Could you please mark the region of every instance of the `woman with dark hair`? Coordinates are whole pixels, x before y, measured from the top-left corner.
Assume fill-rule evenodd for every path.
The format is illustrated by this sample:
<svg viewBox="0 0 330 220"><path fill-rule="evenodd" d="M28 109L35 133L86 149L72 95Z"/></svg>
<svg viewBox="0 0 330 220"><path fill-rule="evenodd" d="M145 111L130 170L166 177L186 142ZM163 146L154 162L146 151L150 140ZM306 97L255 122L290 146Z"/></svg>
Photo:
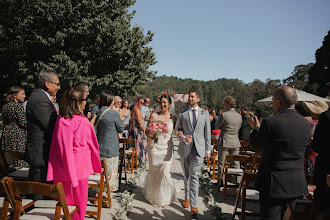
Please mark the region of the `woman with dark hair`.
<svg viewBox="0 0 330 220"><path fill-rule="evenodd" d="M149 168L143 190L143 194L148 201L153 205L161 207L165 207L173 202L176 198L176 190L172 181L170 172L173 155L173 149L172 132L175 125L175 122L169 110L174 104L170 95L162 93L158 99L158 103L160 110L159 114L153 113L148 124L148 128L147 132L150 139L150 144L148 150ZM158 132L160 128L162 131Z"/></svg>
<svg viewBox="0 0 330 220"><path fill-rule="evenodd" d="M136 150L138 162L141 164L145 164L147 157L147 139L145 134L145 130L144 123L142 119L142 114L141 110L140 110L144 103L144 99L142 97L138 97L135 102L135 104L132 110L131 117L129 125L129 138L134 139L136 139L137 144L137 148Z"/></svg>
<svg viewBox="0 0 330 220"><path fill-rule="evenodd" d="M7 103L3 106L2 111L4 129L1 138L1 146L2 150L7 151L11 151L25 153L25 148L27 137L27 124L26 115L22 104L25 98L25 93L24 89L18 86L12 86L8 92L4 95L6 99ZM28 167L27 163L21 160L9 160L8 163L11 168L17 168Z"/></svg>
<svg viewBox="0 0 330 220"><path fill-rule="evenodd" d="M108 175L111 177L109 183L111 191L118 191L118 176L119 148L118 133L122 133L124 129L124 125L121 121L118 111L109 108L114 105L114 94L108 91L104 91L100 96L99 104L100 110L98 111L95 126L97 133L97 139L99 144L100 152L100 157L106 159L107 169Z"/></svg>
<svg viewBox="0 0 330 220"><path fill-rule="evenodd" d="M47 177L47 181L53 181L55 185L58 182L62 182L66 198L68 205L77 206L79 210L72 217L72 219L85 219L88 197L88 179L89 175L102 172L98 144L93 128L87 118L83 113L86 103L86 95L84 91L72 88L65 91L61 100L59 116L55 124L49 157Z"/></svg>

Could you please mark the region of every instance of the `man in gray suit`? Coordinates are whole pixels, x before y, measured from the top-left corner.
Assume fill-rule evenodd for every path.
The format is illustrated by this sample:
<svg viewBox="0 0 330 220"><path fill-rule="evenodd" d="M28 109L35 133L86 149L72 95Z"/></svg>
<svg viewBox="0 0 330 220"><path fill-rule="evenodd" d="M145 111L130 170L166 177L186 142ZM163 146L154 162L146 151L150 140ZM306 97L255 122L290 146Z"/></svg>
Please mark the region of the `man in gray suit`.
<svg viewBox="0 0 330 220"><path fill-rule="evenodd" d="M221 171L224 165L224 161L227 154L234 155L239 155L240 142L238 136L238 134L242 124L242 118L240 114L235 111L236 104L236 100L231 96L226 96L223 101L224 112L221 114L219 119L215 126L216 129L221 129L220 137L219 137L217 145L218 147L218 153L219 157L218 164L218 178L220 178ZM235 168L239 168L240 165L238 161L232 166ZM218 179L219 186L221 185L221 181ZM236 179L236 180L238 184L238 179Z"/></svg>
<svg viewBox="0 0 330 220"><path fill-rule="evenodd" d="M180 142L178 151L184 175L185 193L185 199L182 205L187 209L191 204L191 211L192 217L196 217L198 214L197 206L199 186L199 177L201 172L201 168L205 156L206 160L210 158L211 146L211 133L209 115L207 111L199 107L198 103L200 100L199 95L196 91L190 90L188 102L190 106L179 113L178 120L176 126L176 131L180 131L184 134L180 138Z"/></svg>

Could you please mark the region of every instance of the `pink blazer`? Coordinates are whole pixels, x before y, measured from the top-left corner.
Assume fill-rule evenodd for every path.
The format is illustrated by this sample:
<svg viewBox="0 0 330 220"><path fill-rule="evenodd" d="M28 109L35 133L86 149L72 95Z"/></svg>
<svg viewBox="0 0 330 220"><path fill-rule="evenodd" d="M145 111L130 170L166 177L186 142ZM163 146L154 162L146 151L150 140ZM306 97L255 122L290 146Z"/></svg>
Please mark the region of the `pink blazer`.
<svg viewBox="0 0 330 220"><path fill-rule="evenodd" d="M88 178L89 175L102 172L100 161L100 156L98 143L92 127L89 121L86 117L78 115L74 115L72 119L67 119L58 117L54 128L48 164L47 181L55 180L60 181L70 181L74 188L78 185L78 181Z"/></svg>

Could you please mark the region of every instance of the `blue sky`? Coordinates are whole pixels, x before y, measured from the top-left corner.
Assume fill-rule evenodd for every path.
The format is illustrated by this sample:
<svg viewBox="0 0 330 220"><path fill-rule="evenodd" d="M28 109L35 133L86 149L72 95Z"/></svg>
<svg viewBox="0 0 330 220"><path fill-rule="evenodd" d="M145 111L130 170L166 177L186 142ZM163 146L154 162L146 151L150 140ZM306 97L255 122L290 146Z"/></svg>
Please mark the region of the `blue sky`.
<svg viewBox="0 0 330 220"><path fill-rule="evenodd" d="M145 31L150 30L155 34L153 41L147 46L153 47L158 63L149 68L158 71L158 75L164 75L203 80L215 80L219 78L237 78L247 83L257 79L264 81L268 78L281 80L287 78L297 65L315 62L315 52L322 44L323 40L330 28L330 0L187 0L137 0L133 7L136 11L132 24L143 27Z"/></svg>

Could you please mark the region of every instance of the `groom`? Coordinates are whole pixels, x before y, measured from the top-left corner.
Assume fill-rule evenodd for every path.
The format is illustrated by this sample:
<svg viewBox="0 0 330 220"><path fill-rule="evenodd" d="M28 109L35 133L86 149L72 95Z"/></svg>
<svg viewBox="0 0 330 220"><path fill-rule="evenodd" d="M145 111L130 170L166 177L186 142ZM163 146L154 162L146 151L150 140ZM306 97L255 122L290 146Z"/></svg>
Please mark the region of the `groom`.
<svg viewBox="0 0 330 220"><path fill-rule="evenodd" d="M204 158L209 160L211 151L211 139L209 113L197 105L200 100L199 95L196 91L190 90L188 101L190 107L180 112L176 128L176 132L183 133L183 134L180 138L180 142L178 151L184 175L185 193L185 199L182 205L185 209L191 206L191 213L193 217L198 215L197 205L199 186L199 178Z"/></svg>

